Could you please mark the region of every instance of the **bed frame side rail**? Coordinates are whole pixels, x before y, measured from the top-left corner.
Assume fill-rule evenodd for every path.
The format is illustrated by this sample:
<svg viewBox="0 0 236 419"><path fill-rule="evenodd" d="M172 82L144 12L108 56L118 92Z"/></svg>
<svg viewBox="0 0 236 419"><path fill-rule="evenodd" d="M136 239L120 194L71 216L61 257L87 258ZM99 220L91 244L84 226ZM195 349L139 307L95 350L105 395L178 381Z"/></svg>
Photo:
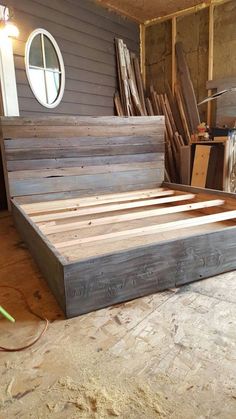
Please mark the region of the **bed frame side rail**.
<svg viewBox="0 0 236 419"><path fill-rule="evenodd" d="M141 246L137 248L119 252L78 262L68 263L64 266L64 273L66 296L67 317L71 317L154 293L216 275L236 269L236 227L230 227L226 229L170 241L154 245Z"/></svg>
<svg viewBox="0 0 236 419"><path fill-rule="evenodd" d="M64 268L65 260L51 245L45 236L40 231L37 227L17 204L12 200L11 204L13 217L15 225L19 233L28 247L33 257L44 276L51 290L55 296L62 310L65 312L66 308L64 280Z"/></svg>

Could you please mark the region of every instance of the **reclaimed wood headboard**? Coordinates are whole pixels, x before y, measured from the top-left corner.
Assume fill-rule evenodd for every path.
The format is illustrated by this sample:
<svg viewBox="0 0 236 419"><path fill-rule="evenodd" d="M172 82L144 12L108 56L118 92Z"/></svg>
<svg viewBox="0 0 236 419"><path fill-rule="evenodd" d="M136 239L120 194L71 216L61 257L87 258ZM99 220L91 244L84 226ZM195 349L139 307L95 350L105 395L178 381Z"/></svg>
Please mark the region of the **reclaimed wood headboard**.
<svg viewBox="0 0 236 419"><path fill-rule="evenodd" d="M2 117L0 121L2 133L2 150L5 163L5 171L8 178L9 195L11 198L20 197L20 202L37 202L46 200L61 199L77 196L153 188L161 185L164 179L164 117L160 116L150 117L131 117L127 118L113 117L50 117L40 118Z"/></svg>

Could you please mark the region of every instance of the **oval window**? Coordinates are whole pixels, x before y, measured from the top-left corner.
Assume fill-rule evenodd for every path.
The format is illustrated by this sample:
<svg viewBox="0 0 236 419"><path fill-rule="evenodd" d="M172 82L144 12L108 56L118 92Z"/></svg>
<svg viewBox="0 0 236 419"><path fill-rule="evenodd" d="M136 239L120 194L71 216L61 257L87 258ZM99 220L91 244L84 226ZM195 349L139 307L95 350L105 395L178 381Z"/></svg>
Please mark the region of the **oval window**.
<svg viewBox="0 0 236 419"><path fill-rule="evenodd" d="M27 42L26 47L25 62L26 60L26 72L30 86L37 100L45 107L52 108L56 107L60 102L64 93L65 81L65 72L63 60L60 50L55 40L50 33L43 29L37 29L32 32Z"/></svg>

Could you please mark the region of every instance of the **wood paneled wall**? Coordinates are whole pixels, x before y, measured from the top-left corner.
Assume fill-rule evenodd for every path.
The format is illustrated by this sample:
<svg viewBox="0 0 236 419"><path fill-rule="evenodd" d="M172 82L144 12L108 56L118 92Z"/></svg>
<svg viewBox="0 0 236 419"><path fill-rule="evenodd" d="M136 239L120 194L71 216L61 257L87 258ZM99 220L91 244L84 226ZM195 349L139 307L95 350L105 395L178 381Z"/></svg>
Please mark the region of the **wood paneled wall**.
<svg viewBox="0 0 236 419"><path fill-rule="evenodd" d="M116 71L114 41L114 37L121 37L134 52L139 53L139 28L137 24L108 11L97 5L91 0L5 0L5 4L14 11L14 19L20 31L19 39L13 41L15 63L20 112L20 116L41 116L46 114L53 115L114 115L113 96L116 85ZM43 28L49 31L55 38L61 50L64 60L66 75L65 93L59 106L53 109L47 109L38 103L31 90L26 76L24 60L25 45L29 35L35 28Z"/></svg>

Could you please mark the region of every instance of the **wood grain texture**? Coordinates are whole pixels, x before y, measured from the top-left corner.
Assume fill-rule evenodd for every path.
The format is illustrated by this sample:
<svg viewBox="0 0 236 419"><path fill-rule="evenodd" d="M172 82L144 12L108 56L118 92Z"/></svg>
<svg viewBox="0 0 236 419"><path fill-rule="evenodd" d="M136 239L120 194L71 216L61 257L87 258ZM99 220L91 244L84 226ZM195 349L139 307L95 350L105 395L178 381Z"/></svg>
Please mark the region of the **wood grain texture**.
<svg viewBox="0 0 236 419"><path fill-rule="evenodd" d="M138 170L123 172L116 172L115 176L111 173L74 176L62 176L45 179L46 178L40 178L29 180L16 180L10 181L10 192L12 196L31 195L35 195L44 193L74 191L83 191L85 196L87 190L93 190L95 194L97 190L101 190L103 185L103 190L110 189L119 191L119 186L126 184L132 184L135 190L135 185L139 186L143 182L148 186L150 182L153 178L156 178L156 186L161 185L163 177L163 170L159 169L141 169L143 170Z"/></svg>
<svg viewBox="0 0 236 419"><path fill-rule="evenodd" d="M193 165L192 175L191 182L191 186L202 187L204 188L206 185L208 170L209 160L211 152L212 147L208 145L196 145L194 160Z"/></svg>
<svg viewBox="0 0 236 419"><path fill-rule="evenodd" d="M44 237L36 226L26 215L16 203L12 202L12 212L14 223L22 238L27 245L34 259L38 265L55 297L63 311L65 312L66 307L64 282L63 271L63 258L51 245L45 236Z"/></svg>
<svg viewBox="0 0 236 419"><path fill-rule="evenodd" d="M232 270L236 269L236 244L235 239L236 227L220 232L210 233L168 242L157 245L150 245L101 257L97 257L83 262L65 265L65 275L67 316L71 317L86 313L90 311L122 302L167 289Z"/></svg>
<svg viewBox="0 0 236 419"><path fill-rule="evenodd" d="M161 224L155 224L148 226L139 228L135 228L130 230L119 231L105 234L96 235L78 239L74 238L68 241L64 241L55 244L55 248L60 249L76 245L94 242L111 240L118 239L128 239L134 237L146 236L146 235L159 233L168 231L173 230L181 229L203 225L227 220L236 219L236 210L228 211L217 214L213 214L195 218L175 221L165 223Z"/></svg>
<svg viewBox="0 0 236 419"><path fill-rule="evenodd" d="M187 185L183 185L165 182L163 182L163 187L169 188L173 189L177 191L182 191L206 196L209 195L222 198L223 199L227 202L228 200L232 200L232 202L236 202L235 201L236 196L235 193L231 193L223 191L218 190L214 190L205 188L189 186Z"/></svg>
<svg viewBox="0 0 236 419"><path fill-rule="evenodd" d="M140 136L157 136L162 134L164 123L164 116L145 117L134 117L128 118L118 117L61 117L53 116L55 117L29 118L1 117L0 121L1 125L2 137L6 139L33 138L60 138L92 136L92 137L131 136L135 135Z"/></svg>
<svg viewBox="0 0 236 419"><path fill-rule="evenodd" d="M201 197L194 197L194 188L174 186L175 194L169 184L169 191L164 190L163 184L164 162L164 117L113 118L101 118L77 117L57 118L3 118L1 127L5 143L11 193L17 197L13 199L13 212L16 225L67 317L71 317L127 300L230 270L236 268L235 243L236 227L227 227L235 224L220 223L214 227L208 225L201 229L198 225L231 219L236 216L235 197L227 194L219 195L218 199L200 189L196 189ZM50 239L44 227L40 230L35 221L51 225L82 221L79 215L95 218L100 206L101 222L90 230L80 225L78 229L80 236L76 237L77 231L71 230L52 234ZM209 210L209 206L217 203L206 203L207 199L211 201L217 199L219 206L224 199L229 207L222 205L222 211L206 215L197 213L197 209ZM138 208L144 206L148 200L150 214L161 220L150 218L138 213ZM161 212L171 213L160 216L153 212L157 210L149 204L158 200ZM185 206L176 210L174 202L187 201ZM195 213L187 214L192 208L189 200L194 198ZM173 235L159 235L161 228L163 232L171 230ZM146 232L152 236L152 241L145 241ZM65 252L56 250L63 245L68 247ZM37 210L31 217L27 216L27 203L29 212ZM136 218L130 219L131 211L136 212ZM111 217L106 225L104 213ZM121 218L125 210L129 216ZM85 206L79 207L80 198ZM54 235L60 235L58 243ZM81 246L81 241L85 240L86 245ZM174 231L179 228L179 233Z"/></svg>
<svg viewBox="0 0 236 419"><path fill-rule="evenodd" d="M15 172L9 172L8 176L10 179L19 180L45 178L59 177L76 176L90 175L94 173L99 174L99 173L104 174L120 172L125 172L137 170L142 169L142 170L153 169L162 169L162 162L143 162L145 163L125 164L121 164L93 166L79 166L68 168L48 169L44 172L41 170L27 170Z"/></svg>
<svg viewBox="0 0 236 419"><path fill-rule="evenodd" d="M190 185L191 177L191 146L189 145L185 146L181 146L180 149L180 167L181 183L185 185Z"/></svg>
<svg viewBox="0 0 236 419"><path fill-rule="evenodd" d="M1 118L1 126L9 175L10 196L14 197L61 193L61 198L66 198L64 194L78 191L79 196L99 193L124 191L127 184L127 190L144 189L160 186L164 178L164 117L129 118L109 117L93 118L89 117L19 118Z"/></svg>
<svg viewBox="0 0 236 419"><path fill-rule="evenodd" d="M119 127L123 125L130 126L141 126L145 125L152 126L152 123L158 121L164 123L164 116L155 116L151 118L137 116L126 118L128 117L121 117L117 118L117 116L110 117L104 116L93 117L89 116L69 116L53 116L31 117L33 118L25 117L0 117L1 125L6 127L13 126L18 126L16 127L25 126L35 126L33 127L42 126L53 126L51 127L60 126L83 126L87 127L98 126L113 126L115 125ZM19 134L17 138L22 138ZM133 125L131 123L133 120Z"/></svg>
<svg viewBox="0 0 236 419"><path fill-rule="evenodd" d="M175 202L179 202L193 199L195 195L191 194L186 194L184 195L180 195L160 198L156 199L140 200L134 202L122 203L116 203L112 205L102 205L94 206L83 208L79 208L76 210L66 211L54 213L47 212L43 215L34 215L31 217L34 222L41 223L52 221L52 222L69 220L74 221L79 221L75 218L85 215L98 214L109 212L116 212L116 211L136 209L138 208L156 206L166 204L171 204ZM171 193L166 195L173 194Z"/></svg>
<svg viewBox="0 0 236 419"><path fill-rule="evenodd" d="M73 231L80 228L87 228L91 229L91 226L106 225L126 221L131 221L137 219L150 218L159 215L163 215L177 213L179 212L192 211L200 209L223 205L225 201L221 200L213 200L209 201L187 204L174 206L147 210L136 212L128 212L122 215L104 216L102 213L102 216L90 219L79 221L72 223L60 225L45 225L38 227L46 234L52 234L70 231Z"/></svg>
<svg viewBox="0 0 236 419"><path fill-rule="evenodd" d="M17 138L17 144L11 140L5 140L5 147L7 151L13 150L18 148L19 149L27 151L32 149L40 151L43 148L56 148L68 149L71 147L72 149L83 148L107 146L115 147L125 145L127 144L127 136L120 137L118 136L108 137L104 139L104 136L100 137L98 136L94 137L90 136L76 138L78 137L69 138L65 137L61 139L54 138L50 139L46 138L29 138L25 139ZM161 134L154 136L149 135L141 136L137 136L133 135L129 140L129 145L154 145L163 143L163 138Z"/></svg>
<svg viewBox="0 0 236 419"><path fill-rule="evenodd" d="M184 233L181 238L177 238L166 240L159 243L152 243L136 246L122 251L123 247L112 251L108 248L109 254L84 258L79 261L69 262L61 256L57 256L63 265L65 293L64 312L67 317L72 317L114 304L177 286L223 272L229 271L236 268L236 262L235 251L236 243L235 239L236 227L227 228L220 226L218 231L203 234L191 233L191 237L187 237L188 232ZM23 221L23 237L32 249L32 253L37 252L37 241L32 240L33 235L31 229L37 234L37 228L33 222L26 219L29 229L25 229ZM49 256L43 254L43 264L40 260L42 272L48 269L47 262ZM181 187L184 191L197 189L204 196L203 190L199 188ZM229 194L220 193L232 200L235 209L235 199L229 198ZM52 250L47 237L43 242ZM21 217L25 217L24 212L17 207ZM199 206L197 202L198 208L208 204L201 201ZM41 254L41 247L39 253L35 255L36 260ZM56 291L56 299L60 297ZM56 249L51 252L56 255ZM222 200L218 200L219 205ZM58 282L58 277L54 280ZM19 227L22 228L22 222ZM49 267L51 266L49 258Z"/></svg>
<svg viewBox="0 0 236 419"><path fill-rule="evenodd" d="M39 158L48 159L51 155L54 158L72 158L75 156L88 157L92 155L96 156L117 155L124 155L134 153L134 149L137 154L148 153L154 153L163 152L164 148L164 143L160 145L159 144L155 145L150 144L144 145L135 144L130 146L127 140L127 144L123 146L97 146L91 147L87 146L81 147L71 147L63 148L51 147L49 142L49 148L36 149L32 147L31 149L14 149L6 152L6 158L9 160L19 160L24 159L28 160L35 159L41 159Z"/></svg>
<svg viewBox="0 0 236 419"><path fill-rule="evenodd" d="M60 200L78 198L83 198L84 194L83 190L81 191L74 191L53 193L33 195L26 195L19 197L15 198L19 204L36 203L47 202L51 202L55 200ZM145 184L131 185L126 184L119 187L119 192L135 191L142 190L147 186ZM102 194L112 193L115 191L107 187L103 190L100 190L99 193ZM94 196L94 190L87 189L86 196ZM157 185L155 181L149 185L149 187L155 189Z"/></svg>
<svg viewBox="0 0 236 419"><path fill-rule="evenodd" d="M146 198L150 203L151 199L149 198L157 198L161 196L169 196L174 195L174 191L166 190L162 188L156 189L149 189L137 191L120 193L113 194L95 195L91 197L53 201L54 202L45 202L34 204L23 204L22 207L28 215L35 215L45 213L65 211L80 209L86 207L87 212L90 209L87 207L92 207L101 208L102 204L109 204L113 203L117 205L125 201L125 205L129 204L130 202L135 201L135 205L141 204L146 202L147 204Z"/></svg>
<svg viewBox="0 0 236 419"><path fill-rule="evenodd" d="M200 123L200 118L196 98L194 91L192 82L188 67L186 61L183 49L183 45L181 42L177 42L175 46L176 50L177 62L181 86L189 118L191 129L191 135L196 131L197 127Z"/></svg>
<svg viewBox="0 0 236 419"><path fill-rule="evenodd" d="M149 153L146 154L137 154L110 156L100 156L84 157L60 159L56 158L46 159L39 159L11 161L7 161L7 168L9 172L22 171L29 170L33 169L34 171L38 170L46 169L46 171L56 169L64 169L72 167L81 167L85 168L88 166L99 166L121 164L127 164L133 162L134 164L150 162L164 162L164 155L161 154Z"/></svg>

